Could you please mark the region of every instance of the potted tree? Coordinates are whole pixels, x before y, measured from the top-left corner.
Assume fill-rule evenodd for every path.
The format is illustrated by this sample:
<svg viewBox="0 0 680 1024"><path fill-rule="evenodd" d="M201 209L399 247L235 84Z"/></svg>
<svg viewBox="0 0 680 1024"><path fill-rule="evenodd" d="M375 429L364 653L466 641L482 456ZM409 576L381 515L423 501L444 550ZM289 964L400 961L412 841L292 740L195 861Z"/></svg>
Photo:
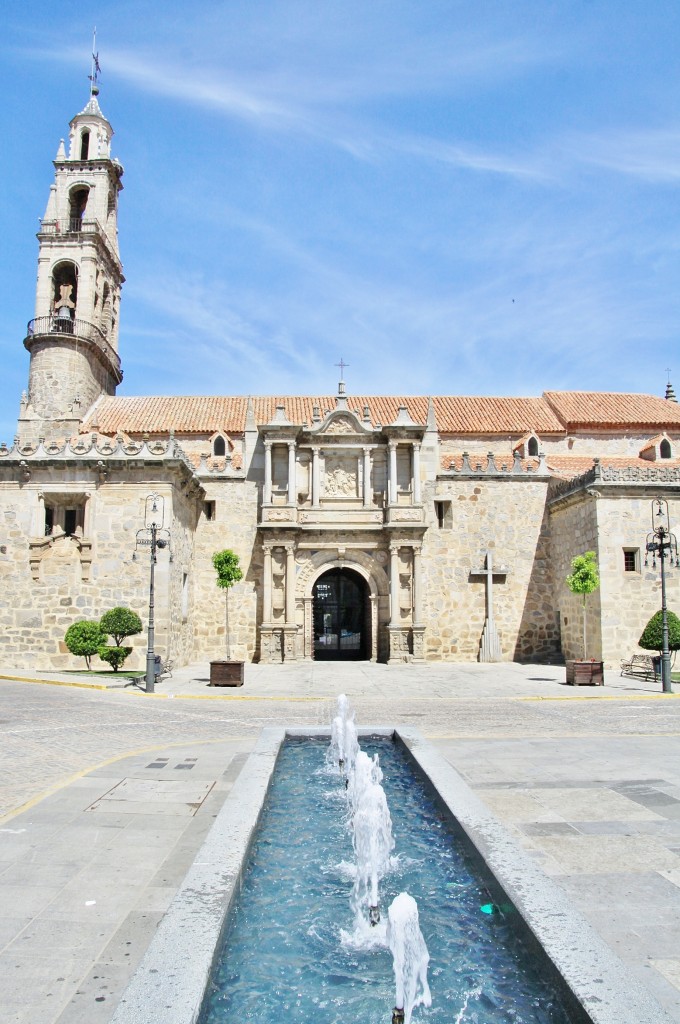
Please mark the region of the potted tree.
<svg viewBox="0 0 680 1024"><path fill-rule="evenodd" d="M599 588L600 582L595 551L587 551L582 555L576 556L571 563L572 572L566 577L566 583L571 592L582 597L583 647L583 660L566 661L566 682L573 685L587 684L596 685L603 685L603 662L592 659L587 660L587 629L586 602L587 596Z"/></svg>
<svg viewBox="0 0 680 1024"><path fill-rule="evenodd" d="M239 565L239 556L229 548L213 554L212 562L217 574L217 587L225 591L225 621L226 643L226 659L210 661L210 686L236 686L243 685L244 679L244 662L231 659L230 625L229 618L229 589L243 578L243 573Z"/></svg>

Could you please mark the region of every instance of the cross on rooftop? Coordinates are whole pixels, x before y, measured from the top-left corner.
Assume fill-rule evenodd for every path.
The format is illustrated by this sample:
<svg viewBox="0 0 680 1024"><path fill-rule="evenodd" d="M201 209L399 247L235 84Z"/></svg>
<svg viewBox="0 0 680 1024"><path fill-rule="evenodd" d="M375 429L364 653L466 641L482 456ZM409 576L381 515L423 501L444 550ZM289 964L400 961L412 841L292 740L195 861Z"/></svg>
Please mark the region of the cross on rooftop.
<svg viewBox="0 0 680 1024"><path fill-rule="evenodd" d="M341 380L344 380L344 369L348 367L351 364L346 364L341 356L340 362L338 364L334 364L339 367L341 371Z"/></svg>

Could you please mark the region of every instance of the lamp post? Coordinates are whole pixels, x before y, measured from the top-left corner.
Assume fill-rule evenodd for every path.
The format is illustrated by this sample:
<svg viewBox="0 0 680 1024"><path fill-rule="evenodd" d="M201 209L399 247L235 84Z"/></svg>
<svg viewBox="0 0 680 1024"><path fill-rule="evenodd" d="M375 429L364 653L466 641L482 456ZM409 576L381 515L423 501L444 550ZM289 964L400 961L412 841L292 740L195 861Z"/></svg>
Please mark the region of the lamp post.
<svg viewBox="0 0 680 1024"><path fill-rule="evenodd" d="M146 661L145 688L147 693L153 693L155 688L155 622L154 618L155 606L155 569L157 549L163 549L169 545L170 535L169 531L163 527L164 517L164 498L155 492L147 496L145 503L145 526L136 532L136 546L149 546L150 550L149 612L148 619L148 639Z"/></svg>
<svg viewBox="0 0 680 1024"><path fill-rule="evenodd" d="M658 554L660 562L662 605L662 646L661 665L662 689L664 693L672 693L666 593L666 578L665 559L669 557L669 566L673 565L674 557L676 567L680 567L677 539L670 529L670 523L668 502L660 497L652 500L652 531L647 535L645 565L648 566L648 554L652 552L652 567L656 569L656 559Z"/></svg>

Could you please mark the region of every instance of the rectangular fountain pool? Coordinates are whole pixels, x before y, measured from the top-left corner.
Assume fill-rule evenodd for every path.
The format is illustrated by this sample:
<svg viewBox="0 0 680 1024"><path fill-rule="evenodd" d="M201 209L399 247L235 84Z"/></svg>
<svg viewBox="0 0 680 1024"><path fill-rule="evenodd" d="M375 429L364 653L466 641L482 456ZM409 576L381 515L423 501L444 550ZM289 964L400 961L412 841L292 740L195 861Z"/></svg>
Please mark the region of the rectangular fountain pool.
<svg viewBox="0 0 680 1024"><path fill-rule="evenodd" d="M350 882L340 863L351 860L351 841L343 823L343 794L337 778L322 769L327 738L301 743L301 730L290 730L296 741L282 745L284 730L266 730L238 781L114 1017L114 1024L205 1024L282 1019L298 1024L372 1024L389 1020L395 994L391 958L384 948L365 952L342 943L341 929L351 930ZM378 750L400 863L381 883L385 907L404 888L418 901L422 930L429 949L432 1008L415 1010L414 1021L550 1024L621 1024L625 1021L652 1024L668 1019L651 997L628 979L622 965L569 905L563 893L530 862L449 765L411 729L360 737L363 750ZM281 767L271 779L277 756Z"/></svg>

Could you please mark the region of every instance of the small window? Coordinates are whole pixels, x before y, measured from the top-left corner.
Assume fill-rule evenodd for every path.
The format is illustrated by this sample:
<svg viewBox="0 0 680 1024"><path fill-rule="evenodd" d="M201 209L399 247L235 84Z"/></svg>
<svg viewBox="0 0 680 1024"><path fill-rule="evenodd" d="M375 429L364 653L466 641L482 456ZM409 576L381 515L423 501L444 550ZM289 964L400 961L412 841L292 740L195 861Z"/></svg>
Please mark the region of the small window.
<svg viewBox="0 0 680 1024"><path fill-rule="evenodd" d="M659 449L660 459L670 459L672 456L672 451L670 442L666 439L663 439L660 443Z"/></svg>
<svg viewBox="0 0 680 1024"><path fill-rule="evenodd" d="M217 457L224 457L226 453L226 443L224 437L218 435L213 442L213 455Z"/></svg>
<svg viewBox="0 0 680 1024"><path fill-rule="evenodd" d="M203 508L205 519L212 522L215 518L215 501L207 501L203 503Z"/></svg>
<svg viewBox="0 0 680 1024"><path fill-rule="evenodd" d="M82 133L81 137L80 158L82 160L87 160L88 158L89 150L90 134L89 130L85 129Z"/></svg>
<svg viewBox="0 0 680 1024"><path fill-rule="evenodd" d="M452 525L451 501L434 501L435 513L438 529L450 529Z"/></svg>
<svg viewBox="0 0 680 1024"><path fill-rule="evenodd" d="M57 497L52 505L45 505L45 535L50 536L61 531L67 536L74 536L78 531L82 534L84 529L85 503L75 505L70 503L66 505L63 498ZM70 502L73 502L73 496L70 496Z"/></svg>
<svg viewBox="0 0 680 1024"><path fill-rule="evenodd" d="M527 452L529 457L537 457L539 453L538 444L538 440L534 437L530 437L528 441Z"/></svg>
<svg viewBox="0 0 680 1024"><path fill-rule="evenodd" d="M639 560L639 548L623 548L624 566L624 572L629 573L639 572L640 565Z"/></svg>

